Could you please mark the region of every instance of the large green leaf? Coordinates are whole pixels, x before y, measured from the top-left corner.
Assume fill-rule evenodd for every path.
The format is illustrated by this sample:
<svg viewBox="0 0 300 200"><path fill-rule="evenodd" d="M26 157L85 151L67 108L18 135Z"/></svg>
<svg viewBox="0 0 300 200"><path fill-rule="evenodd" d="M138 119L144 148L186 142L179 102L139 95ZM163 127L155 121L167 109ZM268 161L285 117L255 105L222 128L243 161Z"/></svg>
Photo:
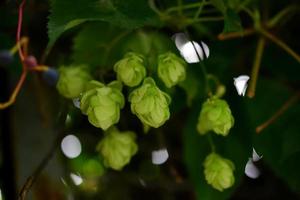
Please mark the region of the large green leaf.
<svg viewBox="0 0 300 200"><path fill-rule="evenodd" d="M224 26L223 33L234 32L242 32L243 29L241 24L241 20L239 16L235 11L231 9L227 9L225 14L224 17Z"/></svg>
<svg viewBox="0 0 300 200"><path fill-rule="evenodd" d="M64 32L84 22L89 21L106 21L115 25L125 28L132 29L146 25L158 25L160 24L158 19L154 12L150 9L148 5L147 0L138 0L140 1L128 0L127 1L119 0L52 0L51 7L51 13L49 19L48 27L49 31L49 41L48 48L52 46L59 36Z"/></svg>
<svg viewBox="0 0 300 200"><path fill-rule="evenodd" d="M102 22L93 22L85 25L75 38L73 48L73 62L80 64L87 64L92 67L110 68L128 52L133 51L144 55L146 59L146 64L149 68L149 70L155 70L156 66L156 60L159 54L172 50L173 46L174 46L170 38L164 34L148 30L142 30L134 31L113 26L111 24Z"/></svg>

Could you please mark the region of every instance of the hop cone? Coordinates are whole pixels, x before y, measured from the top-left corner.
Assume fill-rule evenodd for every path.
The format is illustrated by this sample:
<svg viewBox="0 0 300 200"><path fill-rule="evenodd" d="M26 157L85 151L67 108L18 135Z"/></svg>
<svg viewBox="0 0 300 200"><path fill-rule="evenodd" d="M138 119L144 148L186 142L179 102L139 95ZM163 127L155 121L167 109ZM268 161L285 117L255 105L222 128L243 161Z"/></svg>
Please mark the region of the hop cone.
<svg viewBox="0 0 300 200"><path fill-rule="evenodd" d="M138 147L135 141L136 136L134 132L128 131L121 132L117 129L115 127L111 127L105 135L105 137L101 140L97 146L97 149L103 157L105 165L112 168L116 170L122 170L122 168L130 162L132 156L136 154Z"/></svg>
<svg viewBox="0 0 300 200"><path fill-rule="evenodd" d="M83 93L80 104L81 111L88 116L89 122L96 127L102 128L103 130L107 130L111 126L119 121L120 113L120 109L124 107L124 97L121 91L121 83L117 81L114 81L107 85L107 86L99 82L95 81L90 81L87 86L87 90Z"/></svg>
<svg viewBox="0 0 300 200"><path fill-rule="evenodd" d="M62 96L72 99L80 96L81 93L85 90L86 84L88 81L92 79L91 75L88 73L85 66L71 66L67 67L61 67L59 70L59 77L58 81L56 85L57 89Z"/></svg>
<svg viewBox="0 0 300 200"><path fill-rule="evenodd" d="M144 81L142 85L131 93L129 97L129 101L131 102L131 111L145 124L157 128L164 124L167 119L168 121L170 114L169 109L170 99L169 95L161 91L156 85L153 79L148 77Z"/></svg>
<svg viewBox="0 0 300 200"><path fill-rule="evenodd" d="M230 160L223 158L219 155L215 153L210 153L206 158L204 162L204 173L206 181L214 188L220 191L222 191L232 186L233 185L235 180L233 172L234 170L234 165Z"/></svg>
<svg viewBox="0 0 300 200"><path fill-rule="evenodd" d="M203 103L202 108L198 121L197 127L198 131L200 134L204 134L211 130L218 134L225 136L229 133L229 131L233 125L234 123L234 119L231 113L231 111L226 101L212 97L205 102Z"/></svg>
<svg viewBox="0 0 300 200"><path fill-rule="evenodd" d="M127 53L124 57L124 58L117 62L114 66L114 70L117 74L118 79L122 81L125 85L132 87L139 85L146 75L146 70L143 64L143 56L135 53Z"/></svg>
<svg viewBox="0 0 300 200"><path fill-rule="evenodd" d="M182 59L174 54L174 53L169 52L159 56L158 61L158 75L168 88L170 88L180 82L184 80L186 76L186 72L185 67L186 69L186 64L183 59Z"/></svg>

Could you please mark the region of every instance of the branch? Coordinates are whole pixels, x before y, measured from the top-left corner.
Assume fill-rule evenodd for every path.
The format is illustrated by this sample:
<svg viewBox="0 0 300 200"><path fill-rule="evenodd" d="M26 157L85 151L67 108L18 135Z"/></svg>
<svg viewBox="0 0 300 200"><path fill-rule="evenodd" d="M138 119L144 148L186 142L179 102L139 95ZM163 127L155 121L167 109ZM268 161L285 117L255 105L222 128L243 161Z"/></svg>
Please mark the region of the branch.
<svg viewBox="0 0 300 200"><path fill-rule="evenodd" d="M247 91L247 96L251 98L253 98L255 95L256 86L258 77L258 75L261 63L263 53L265 46L265 38L261 37L262 38L259 38L256 51L255 60L252 69L250 82L249 87Z"/></svg>
<svg viewBox="0 0 300 200"><path fill-rule="evenodd" d="M265 122L258 126L257 125L256 132L258 134L266 128L271 124L278 118L293 104L300 98L300 93L298 90L297 94L294 95L286 101L278 111L269 119Z"/></svg>
<svg viewBox="0 0 300 200"><path fill-rule="evenodd" d="M254 28L247 28L246 30L245 28L243 32L236 32L226 33L222 33L217 36L219 40L227 40L232 39L239 38L252 35L257 32L256 31Z"/></svg>
<svg viewBox="0 0 300 200"><path fill-rule="evenodd" d="M263 29L259 29L261 30L258 30L261 34L273 42L280 47L289 54L298 62L300 63L300 55L299 55L293 50L285 43L274 35L267 31Z"/></svg>
<svg viewBox="0 0 300 200"><path fill-rule="evenodd" d="M53 156L55 152L61 141L61 140L64 136L66 131L65 130L64 125L67 114L67 109L64 107L66 107L65 104L62 112L61 112L58 123L59 125L57 126L62 127L58 132L57 136L54 141L49 151L45 156L37 167L36 169L31 176L28 177L26 181L22 187L20 192L19 193L18 200L25 200L26 197L31 188L41 173L45 168Z"/></svg>

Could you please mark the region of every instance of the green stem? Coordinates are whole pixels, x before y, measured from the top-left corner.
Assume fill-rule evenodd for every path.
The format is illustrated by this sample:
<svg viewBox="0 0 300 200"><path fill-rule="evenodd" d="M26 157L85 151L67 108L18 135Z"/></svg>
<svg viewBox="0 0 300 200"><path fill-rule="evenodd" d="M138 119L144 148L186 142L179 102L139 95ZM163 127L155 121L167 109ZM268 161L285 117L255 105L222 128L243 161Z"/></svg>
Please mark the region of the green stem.
<svg viewBox="0 0 300 200"><path fill-rule="evenodd" d="M248 97L253 98L255 95L256 86L258 77L258 75L261 63L263 53L265 46L265 38L261 37L262 38L259 38L257 47L256 51L255 60L252 69L251 77L249 86L247 94Z"/></svg>
<svg viewBox="0 0 300 200"><path fill-rule="evenodd" d="M200 15L201 14L206 1L207 0L203 0L201 5L200 5L198 10L197 11L194 16L194 19L197 19Z"/></svg>
<svg viewBox="0 0 300 200"><path fill-rule="evenodd" d="M182 0L177 0L178 7L178 9L179 7L178 12L181 16L183 12L182 6L183 8L183 4Z"/></svg>
<svg viewBox="0 0 300 200"><path fill-rule="evenodd" d="M285 43L281 40L267 31L263 29L260 29L257 31L267 38L283 49L285 51L291 56L298 62L300 63L300 55L299 55L293 50Z"/></svg>
<svg viewBox="0 0 300 200"><path fill-rule="evenodd" d="M215 17L203 17L195 19L192 19L188 20L188 23L191 24L202 22L212 22L217 21L221 21L225 18L222 16L217 16Z"/></svg>
<svg viewBox="0 0 300 200"><path fill-rule="evenodd" d="M279 12L269 21L267 26L269 27L273 27L281 21L281 20L286 19L287 15L290 15L295 13L300 10L300 7L295 5L291 5L289 6L288 6L284 9Z"/></svg>
<svg viewBox="0 0 300 200"><path fill-rule="evenodd" d="M178 6L168 8L165 12L168 13L175 11L177 11L181 9L182 11L188 9L192 9L197 8L202 4L204 3L201 2L196 2L198 3L193 3L185 5L180 6L182 7ZM209 2L205 2L205 5L209 5L210 4Z"/></svg>
<svg viewBox="0 0 300 200"><path fill-rule="evenodd" d="M213 141L212 136L209 132L207 135L207 136L209 143L209 144L211 148L212 152L216 152L216 148Z"/></svg>

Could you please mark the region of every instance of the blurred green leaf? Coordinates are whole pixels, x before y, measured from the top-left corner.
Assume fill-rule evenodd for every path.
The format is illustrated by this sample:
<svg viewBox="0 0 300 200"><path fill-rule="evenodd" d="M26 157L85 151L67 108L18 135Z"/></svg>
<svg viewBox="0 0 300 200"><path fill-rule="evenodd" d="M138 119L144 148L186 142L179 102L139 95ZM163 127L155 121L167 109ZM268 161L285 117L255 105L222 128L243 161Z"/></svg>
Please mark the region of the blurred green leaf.
<svg viewBox="0 0 300 200"><path fill-rule="evenodd" d="M87 24L78 34L74 39L73 52L72 58L75 63L81 64L83 63L88 64L94 68L97 66L108 67L113 64L114 61L117 61L114 58L120 48L120 44L122 40L129 32L129 31L109 25L110 24L99 22L92 22L94 23Z"/></svg>
<svg viewBox="0 0 300 200"><path fill-rule="evenodd" d="M164 34L155 31L143 30L134 31L113 26L107 23L97 22L93 22L84 26L84 27L77 35L74 40L73 53L72 58L75 63L83 63L88 64L92 67L110 68L127 53L131 51L139 53L144 55L146 59L146 64L151 72L156 70L156 60L159 54L174 50L174 45L169 37Z"/></svg>
<svg viewBox="0 0 300 200"><path fill-rule="evenodd" d="M241 24L241 20L239 16L235 11L231 9L227 9L225 14L224 17L224 26L223 33L234 32L242 32L243 29Z"/></svg>
<svg viewBox="0 0 300 200"><path fill-rule="evenodd" d="M106 21L117 26L125 28L132 29L143 26L148 25L159 25L160 23L157 17L154 12L150 9L146 0L142 0L138 1L130 0L125 1L119 0L100 0L102 1L94 0L66 0L62 1L58 0L52 0L51 5L51 13L49 19L48 27L49 41L48 48L50 48L61 34L66 31L84 22L89 21Z"/></svg>

